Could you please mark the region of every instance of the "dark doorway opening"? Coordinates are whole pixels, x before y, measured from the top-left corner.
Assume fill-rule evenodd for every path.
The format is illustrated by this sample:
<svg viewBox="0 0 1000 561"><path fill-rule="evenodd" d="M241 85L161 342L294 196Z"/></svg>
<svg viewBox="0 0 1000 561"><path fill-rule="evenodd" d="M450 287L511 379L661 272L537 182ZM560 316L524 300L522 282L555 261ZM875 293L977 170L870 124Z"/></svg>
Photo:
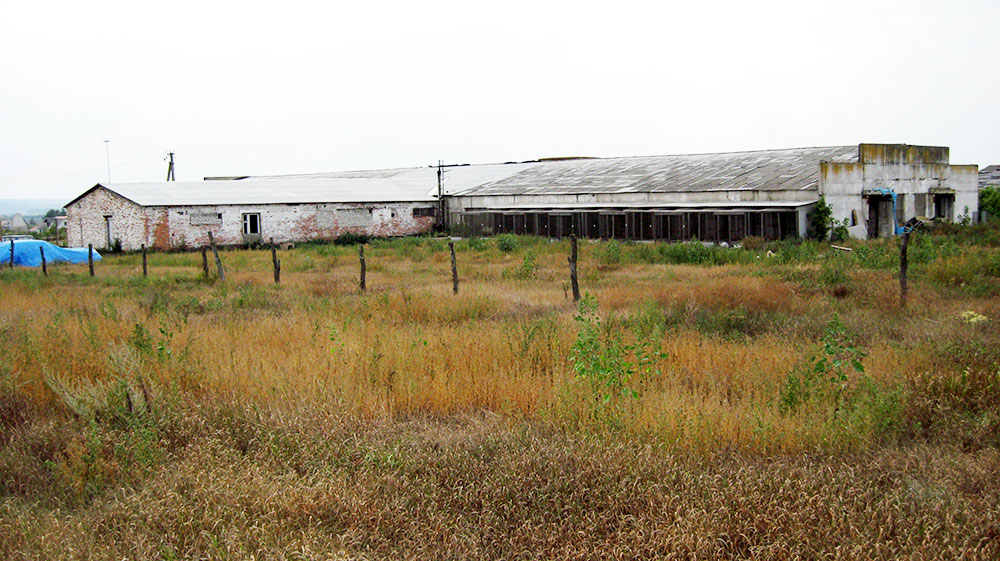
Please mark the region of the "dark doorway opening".
<svg viewBox="0 0 1000 561"><path fill-rule="evenodd" d="M868 239L893 236L893 221L892 198L888 195L868 195L867 199L868 209Z"/></svg>

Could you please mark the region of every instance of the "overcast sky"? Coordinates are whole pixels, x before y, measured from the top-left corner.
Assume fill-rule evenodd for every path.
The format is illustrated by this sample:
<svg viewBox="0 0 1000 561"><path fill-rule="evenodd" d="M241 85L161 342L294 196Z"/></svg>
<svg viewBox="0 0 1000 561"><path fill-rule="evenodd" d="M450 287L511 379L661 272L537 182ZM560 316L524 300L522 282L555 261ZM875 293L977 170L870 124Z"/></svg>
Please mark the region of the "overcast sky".
<svg viewBox="0 0 1000 561"><path fill-rule="evenodd" d="M572 155L603 156L670 154L886 142L951 146L952 164L1000 164L1000 32L1000 1L984 1L692 2L491 2L232 2L48 1L0 0L4 21L0 41L0 198L73 197L108 176L105 139L110 152L111 182L165 180L167 151L175 151L177 180L198 180L207 175L281 174L454 163L497 162Z"/></svg>

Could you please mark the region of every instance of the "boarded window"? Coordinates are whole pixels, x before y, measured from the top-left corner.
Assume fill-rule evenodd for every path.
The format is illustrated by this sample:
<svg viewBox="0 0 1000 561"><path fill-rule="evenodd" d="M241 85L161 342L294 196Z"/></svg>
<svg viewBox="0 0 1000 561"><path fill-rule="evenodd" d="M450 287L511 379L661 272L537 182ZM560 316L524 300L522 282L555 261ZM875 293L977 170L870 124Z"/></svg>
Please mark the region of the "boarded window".
<svg viewBox="0 0 1000 561"><path fill-rule="evenodd" d="M327 229L332 229L336 227L336 220L337 216L334 211L326 210L318 210L316 214L316 220L318 228Z"/></svg>
<svg viewBox="0 0 1000 561"><path fill-rule="evenodd" d="M337 216L338 226L341 228L364 227L368 227L372 225L373 221L372 215L370 211L366 209L337 209Z"/></svg>
<svg viewBox="0 0 1000 561"><path fill-rule="evenodd" d="M435 208L431 207L424 208L413 208L413 217L435 217Z"/></svg>
<svg viewBox="0 0 1000 561"><path fill-rule="evenodd" d="M190 213L190 225L222 225L222 213Z"/></svg>

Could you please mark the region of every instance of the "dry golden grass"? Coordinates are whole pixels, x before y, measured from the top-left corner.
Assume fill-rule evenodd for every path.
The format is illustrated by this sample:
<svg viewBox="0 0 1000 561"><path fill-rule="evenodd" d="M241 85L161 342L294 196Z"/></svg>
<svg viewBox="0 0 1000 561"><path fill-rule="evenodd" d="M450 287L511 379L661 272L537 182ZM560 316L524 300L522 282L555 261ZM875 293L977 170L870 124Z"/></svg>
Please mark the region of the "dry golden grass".
<svg viewBox="0 0 1000 561"><path fill-rule="evenodd" d="M431 242L369 246L368 293L359 293L356 248L313 247L282 253L282 285L272 285L269 252L224 251L228 283L201 280L198 254L150 254L151 279L143 280L136 256L108 256L89 280L84 266L54 267L48 280L31 271L1 271L0 328L5 347L0 366L0 558L324 558L918 558L997 558L1000 416L1000 304L979 279L973 289L935 280L950 263L913 275L908 310L901 311L892 272L855 267L838 276L813 263L704 266L626 263L598 268L592 265L598 247L582 243L581 284L597 301L603 332L624 349L646 340L659 355L625 384L638 398L598 395L573 373L572 348L583 326L568 292L564 244L535 243L507 255L493 249L459 252L461 292L453 297L446 253ZM820 342L838 316L865 357L863 375L849 369L842 388L823 381L799 395L788 389L825 355ZM74 417L71 400L95 394L97 415ZM975 324L960 319L970 309L991 319ZM525 269L527 251L538 267Z"/></svg>
<svg viewBox="0 0 1000 561"><path fill-rule="evenodd" d="M0 531L5 558L144 559L156 558L313 559L425 559L429 558L522 559L802 559L994 559L1000 554L997 513L1000 461L995 449L973 453L918 447L845 455L770 456L731 454L692 457L622 440L591 440L555 435L522 426L508 427L493 415L477 415L384 424L354 424L303 409L261 414L220 408L202 414L207 427L224 427L234 416L249 426L243 432L186 427L188 441L136 487L101 494L86 505L52 512L12 493L0 505Z"/></svg>

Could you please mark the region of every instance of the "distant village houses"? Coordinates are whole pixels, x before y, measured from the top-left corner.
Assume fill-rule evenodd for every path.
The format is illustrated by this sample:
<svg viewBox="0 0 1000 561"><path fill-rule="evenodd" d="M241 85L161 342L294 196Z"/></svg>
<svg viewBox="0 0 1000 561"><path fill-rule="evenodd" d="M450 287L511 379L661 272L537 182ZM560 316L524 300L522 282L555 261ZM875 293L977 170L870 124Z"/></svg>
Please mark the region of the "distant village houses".
<svg viewBox="0 0 1000 561"><path fill-rule="evenodd" d="M963 213L978 211L978 166L950 164L949 148L895 144L860 144L843 146L706 154L612 158L560 158L521 162L275 176L237 176L197 182L171 182L95 185L66 205L69 244L108 248L120 243L122 249L196 247L207 243L209 230L219 243L290 242L332 238L349 233L377 236L416 235L441 227L472 234L515 233L559 238L573 234L581 237L647 240L690 240L733 243L751 235L774 240L805 235L808 213L823 195L837 221L846 224L851 235L860 238L892 236L909 217L951 221Z"/></svg>
<svg viewBox="0 0 1000 561"><path fill-rule="evenodd" d="M16 232L27 232L30 227L28 223L20 213L18 213L13 215L10 219L5 219L0 225L4 230Z"/></svg>

